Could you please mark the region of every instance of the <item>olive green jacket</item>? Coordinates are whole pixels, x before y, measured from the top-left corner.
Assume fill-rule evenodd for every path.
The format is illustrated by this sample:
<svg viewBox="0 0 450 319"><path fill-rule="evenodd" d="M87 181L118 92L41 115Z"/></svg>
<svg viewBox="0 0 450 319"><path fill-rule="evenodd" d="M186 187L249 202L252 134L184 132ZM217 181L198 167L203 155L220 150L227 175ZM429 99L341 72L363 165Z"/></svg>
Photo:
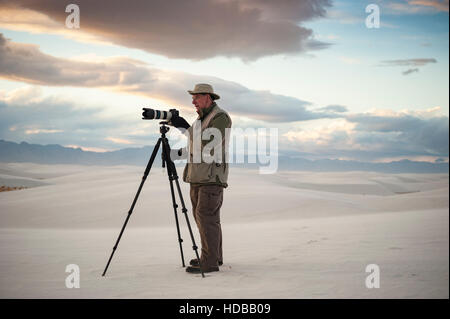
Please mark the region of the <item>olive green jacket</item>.
<svg viewBox="0 0 450 319"><path fill-rule="evenodd" d="M229 165L226 161L226 154L228 151L228 136L232 123L231 119L227 112L223 110L213 101L213 104L202 112L188 130L189 136L188 160L183 173L183 181L196 185L211 184L219 185L226 188L227 185ZM210 163L206 162L202 154L206 147L212 147L209 143L213 141L214 136L211 136L209 140L202 140L201 135L197 137L195 131L195 127L198 133L202 133L209 128L215 128L220 131L222 140L213 142L221 144L221 159L217 160L217 158L220 154ZM201 142L197 150L201 150L201 154L196 154L196 161L194 161L194 138L200 138ZM214 156L214 151L211 149L210 155ZM201 123L201 130L199 125Z"/></svg>

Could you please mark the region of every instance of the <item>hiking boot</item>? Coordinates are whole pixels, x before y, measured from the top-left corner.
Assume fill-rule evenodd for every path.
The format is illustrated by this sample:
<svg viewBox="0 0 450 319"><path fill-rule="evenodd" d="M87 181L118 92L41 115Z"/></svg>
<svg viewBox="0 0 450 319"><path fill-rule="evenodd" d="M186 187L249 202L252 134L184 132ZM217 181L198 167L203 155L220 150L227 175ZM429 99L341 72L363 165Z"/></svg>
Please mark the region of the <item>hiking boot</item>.
<svg viewBox="0 0 450 319"><path fill-rule="evenodd" d="M189 266L186 268L186 272L190 273L199 274L201 273L201 270L199 266ZM212 266L208 267L202 267L203 273L207 273L212 272L219 271L219 267L215 266Z"/></svg>
<svg viewBox="0 0 450 319"><path fill-rule="evenodd" d="M190 261L190 265L193 266L199 266L199 262L198 259L191 259ZM221 266L223 265L223 262L222 261L218 261L218 265Z"/></svg>

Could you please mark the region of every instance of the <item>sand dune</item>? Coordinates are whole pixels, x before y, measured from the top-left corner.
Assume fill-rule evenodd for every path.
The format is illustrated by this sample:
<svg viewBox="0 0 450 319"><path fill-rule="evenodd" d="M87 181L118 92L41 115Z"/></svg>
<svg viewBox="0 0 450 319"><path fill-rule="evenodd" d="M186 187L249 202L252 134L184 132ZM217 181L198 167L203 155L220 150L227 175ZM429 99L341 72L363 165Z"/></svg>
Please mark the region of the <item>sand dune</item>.
<svg viewBox="0 0 450 319"><path fill-rule="evenodd" d="M143 168L131 166L101 167L68 165L0 164L0 183L19 183L11 186L27 186L27 189L0 193L0 270L0 297L53 298L349 298L448 298L448 274L449 270L448 247L448 174L386 174L366 172L283 172L273 175L258 175L253 170L232 169L222 211L225 262L219 273L208 274L206 279L186 274L182 268L167 177L161 167L153 168L105 279L100 277L142 177ZM368 290L365 285L365 266L371 263L379 264L381 272L381 288ZM65 265L79 264L81 271L81 289L65 288ZM194 257L184 219L181 215L186 261ZM190 213L188 185L181 182L184 196ZM193 285L207 289L186 290Z"/></svg>

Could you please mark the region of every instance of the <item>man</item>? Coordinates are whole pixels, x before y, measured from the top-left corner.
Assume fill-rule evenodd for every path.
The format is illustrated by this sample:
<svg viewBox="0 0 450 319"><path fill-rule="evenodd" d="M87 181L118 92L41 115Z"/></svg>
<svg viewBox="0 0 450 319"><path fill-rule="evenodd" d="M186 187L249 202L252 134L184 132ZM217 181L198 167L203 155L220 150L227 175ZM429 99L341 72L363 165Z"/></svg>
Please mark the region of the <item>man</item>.
<svg viewBox="0 0 450 319"><path fill-rule="evenodd" d="M231 128L232 121L228 113L221 109L215 101L221 97L214 92L212 85L206 84L197 84L193 90L187 90L192 96L192 101L199 116L191 127L182 117L174 118L170 124L178 128L186 129L189 134L189 157L183 173L183 180L190 184L190 192L193 214L200 233L202 247L200 260L192 259L186 271L190 273L194 273L219 271L219 266L223 264L222 245L222 234L220 220L220 210L223 200L223 190L227 187L228 169L225 156L228 147L227 129ZM197 127L202 133L209 129L217 129L220 133L221 140L215 141L219 147L219 157L215 157L213 161L208 163L202 156L199 162L195 161L196 156L195 152L200 150L202 155L205 147L217 137L212 136L209 140L194 141L199 135L194 132ZM195 144L202 145L196 151ZM184 149L178 153L183 157Z"/></svg>

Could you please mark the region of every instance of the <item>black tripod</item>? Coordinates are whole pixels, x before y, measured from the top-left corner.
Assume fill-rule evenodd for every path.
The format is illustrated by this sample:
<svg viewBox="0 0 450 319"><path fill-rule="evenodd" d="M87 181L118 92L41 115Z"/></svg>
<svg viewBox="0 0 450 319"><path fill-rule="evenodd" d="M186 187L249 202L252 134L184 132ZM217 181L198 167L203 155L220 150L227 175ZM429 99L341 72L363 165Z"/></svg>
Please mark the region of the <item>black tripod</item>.
<svg viewBox="0 0 450 319"><path fill-rule="evenodd" d="M158 140L151 155L138 190L132 204L120 233L107 264L102 275L105 276L107 270L126 226L131 215L145 181L149 173L157 153L162 142L162 166L167 168L167 172L170 184L171 193L174 212L178 236L178 240L181 254L182 263L182 267L185 267L182 245L183 240L181 237L177 212L178 206L176 202L173 181L175 182L182 207L182 212L184 213L195 253L198 260L200 260L192 231L188 217L187 212L179 184L175 165L170 156L170 147L167 139L165 135L170 129L166 126L167 122L160 122L160 130L161 136ZM204 274L200 263L200 269L203 278Z"/></svg>

